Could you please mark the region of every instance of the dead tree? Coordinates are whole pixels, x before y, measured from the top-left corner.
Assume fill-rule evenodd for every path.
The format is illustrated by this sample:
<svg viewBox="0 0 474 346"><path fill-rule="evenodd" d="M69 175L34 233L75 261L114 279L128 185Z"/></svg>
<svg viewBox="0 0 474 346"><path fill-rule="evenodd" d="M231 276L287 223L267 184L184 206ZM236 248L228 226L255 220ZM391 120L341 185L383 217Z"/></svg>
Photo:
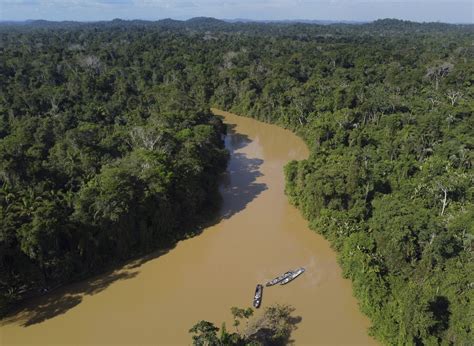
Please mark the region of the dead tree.
<svg viewBox="0 0 474 346"><path fill-rule="evenodd" d="M435 82L435 90L438 90L440 80L445 77L451 72L454 67L454 65L448 62L444 62L438 66L428 68L425 77Z"/></svg>
<svg viewBox="0 0 474 346"><path fill-rule="evenodd" d="M451 105L454 106L458 100L462 98L463 94L461 92L457 91L450 90L447 92L447 96L450 101L451 101Z"/></svg>

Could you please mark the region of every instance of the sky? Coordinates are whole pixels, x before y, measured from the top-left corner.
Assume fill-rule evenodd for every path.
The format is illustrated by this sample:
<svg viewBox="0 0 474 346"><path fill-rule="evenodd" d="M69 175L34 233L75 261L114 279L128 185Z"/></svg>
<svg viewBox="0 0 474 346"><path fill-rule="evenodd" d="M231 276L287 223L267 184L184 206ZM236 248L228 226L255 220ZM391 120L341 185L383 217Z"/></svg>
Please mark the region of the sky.
<svg viewBox="0 0 474 346"><path fill-rule="evenodd" d="M421 22L428 21L435 21L453 23L474 23L474 0L291 0L0 0L0 20L23 20L32 19L89 21L110 20L115 18L156 20L165 18L186 19L198 16L205 16L226 19L242 18L257 20L273 20L296 19L369 21L383 18L394 18Z"/></svg>

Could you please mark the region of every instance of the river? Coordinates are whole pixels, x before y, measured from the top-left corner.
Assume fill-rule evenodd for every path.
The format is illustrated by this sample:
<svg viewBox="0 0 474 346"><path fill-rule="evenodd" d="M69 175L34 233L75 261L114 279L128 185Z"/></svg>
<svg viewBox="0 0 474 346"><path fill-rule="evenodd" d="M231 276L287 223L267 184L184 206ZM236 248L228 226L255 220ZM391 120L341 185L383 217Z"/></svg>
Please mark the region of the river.
<svg viewBox="0 0 474 346"><path fill-rule="evenodd" d="M294 315L302 318L292 336L297 345L372 345L376 342L366 334L370 321L359 312L356 301L352 294L350 281L342 278L335 254L325 239L308 229L307 223L296 209L290 205L284 193L283 167L289 160L306 158L309 152L303 141L288 130L214 109L215 113L223 117L229 128L226 145L232 155L221 188L223 203L218 222L204 230L200 235L180 242L172 249L154 254L132 262L120 269L85 281L66 286L47 295L27 302L19 312L3 321L0 327L0 344L101 344L154 344L167 345L192 343L188 329L198 321L203 319L213 322L219 327L221 321L227 321L227 327L232 330L230 307L251 307L255 285L266 281L288 270L302 266L306 268L306 272L288 285L264 288L262 308L273 303L287 303L295 308Z"/></svg>

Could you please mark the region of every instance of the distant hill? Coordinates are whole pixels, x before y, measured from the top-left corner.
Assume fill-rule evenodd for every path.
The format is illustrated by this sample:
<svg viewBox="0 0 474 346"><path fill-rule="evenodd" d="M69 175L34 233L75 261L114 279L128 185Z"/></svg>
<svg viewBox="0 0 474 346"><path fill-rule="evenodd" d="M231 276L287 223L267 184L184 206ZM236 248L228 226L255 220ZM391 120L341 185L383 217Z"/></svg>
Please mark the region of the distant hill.
<svg viewBox="0 0 474 346"><path fill-rule="evenodd" d="M337 20L314 20L302 19L280 20L257 20L241 18L237 18L233 19L222 19L229 23L280 23L291 24L295 23L312 24L322 25L339 24L359 24L370 23L367 21L359 21Z"/></svg>
<svg viewBox="0 0 474 346"><path fill-rule="evenodd" d="M295 30L300 30L299 34L309 30L317 30L321 34L327 31L331 27L338 27L344 30L348 30L364 32L368 29L377 31L382 30L387 34L405 32L410 33L443 30L452 30L459 27L468 28L474 28L474 24L449 24L436 22L428 23L421 23L388 18L369 22L318 20L255 20L236 18L238 19L218 19L211 17L197 17L186 20L179 20L168 18L155 21L141 20L126 20L117 18L110 21L82 22L72 21L58 21L38 20L16 21L0 21L0 27L6 28L10 27L25 28L29 27L58 29L61 28L71 28L89 26L100 28L112 26L129 27L158 27L166 29L175 29L201 31L215 31L230 32L234 31L247 32L254 32L258 29L262 35L264 34L280 30L282 26L289 27L294 27Z"/></svg>
<svg viewBox="0 0 474 346"><path fill-rule="evenodd" d="M209 25L207 24L220 25L225 24L227 23L223 20L218 19L211 17L195 17L185 21L186 23L193 24L204 24Z"/></svg>

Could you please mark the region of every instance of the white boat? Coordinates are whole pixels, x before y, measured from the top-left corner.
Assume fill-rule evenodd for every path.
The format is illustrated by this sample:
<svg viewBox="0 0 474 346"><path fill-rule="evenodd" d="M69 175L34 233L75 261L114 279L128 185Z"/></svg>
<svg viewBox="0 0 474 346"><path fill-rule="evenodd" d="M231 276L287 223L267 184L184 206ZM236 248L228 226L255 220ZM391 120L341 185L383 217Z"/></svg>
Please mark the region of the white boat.
<svg viewBox="0 0 474 346"><path fill-rule="evenodd" d="M287 277L279 283L282 285L286 284L293 280L297 277L303 273L304 273L305 269L304 268L300 268L294 271L293 271L291 275Z"/></svg>
<svg viewBox="0 0 474 346"><path fill-rule="evenodd" d="M279 283L292 275L294 273L291 271L289 271L267 282L266 285L267 287L272 286L278 283Z"/></svg>

